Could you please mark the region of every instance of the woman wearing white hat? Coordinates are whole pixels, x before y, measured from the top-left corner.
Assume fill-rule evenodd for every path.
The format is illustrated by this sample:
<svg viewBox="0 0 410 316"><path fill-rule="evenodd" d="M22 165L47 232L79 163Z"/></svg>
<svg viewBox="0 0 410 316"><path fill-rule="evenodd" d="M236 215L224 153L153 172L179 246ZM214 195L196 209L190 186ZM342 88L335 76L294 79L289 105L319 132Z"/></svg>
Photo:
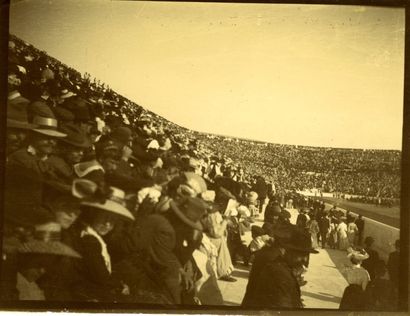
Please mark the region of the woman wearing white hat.
<svg viewBox="0 0 410 316"><path fill-rule="evenodd" d="M81 204L81 209L82 213L78 219L79 225L73 244L74 248L83 256L82 264L79 268L80 272L84 280L77 290L81 295L80 299L91 301L105 301L112 302L121 299L125 295L129 295L129 290L127 285L112 276L111 258L103 237L112 231L119 220L134 220L134 216L131 213L125 206L124 199L125 195L123 191L113 187L107 189L101 188L97 188L96 184L87 180L75 180L73 188L73 194L77 197L85 199Z"/></svg>
<svg viewBox="0 0 410 316"><path fill-rule="evenodd" d="M351 265L346 271L346 278L349 284L346 288L343 294L340 305L339 309L348 310L363 310L365 307L365 291L370 279L369 273L361 265L362 261L368 259L369 256L364 249L358 249L348 248L348 257L351 261Z"/></svg>

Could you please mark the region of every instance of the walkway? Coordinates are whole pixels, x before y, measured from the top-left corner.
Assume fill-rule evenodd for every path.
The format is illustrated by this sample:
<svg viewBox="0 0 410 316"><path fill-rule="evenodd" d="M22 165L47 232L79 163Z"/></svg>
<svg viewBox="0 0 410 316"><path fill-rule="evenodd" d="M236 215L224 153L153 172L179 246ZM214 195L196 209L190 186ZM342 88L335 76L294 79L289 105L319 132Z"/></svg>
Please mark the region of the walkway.
<svg viewBox="0 0 410 316"><path fill-rule="evenodd" d="M303 300L306 308L319 308L338 309L342 295L347 283L341 272L345 264L348 263L345 252L329 249L320 249L318 254L313 254L310 258L309 268L305 276L305 280L309 282L301 288ZM229 283L231 282L218 281L224 299L225 305L236 306L240 305L245 293L249 272L249 268L244 266L238 265L232 275L233 277L237 278L237 282ZM289 210L292 215L291 222L295 223L297 215L297 210ZM248 245L251 239L250 232L246 232L244 239ZM262 220L257 220L255 224L262 225Z"/></svg>

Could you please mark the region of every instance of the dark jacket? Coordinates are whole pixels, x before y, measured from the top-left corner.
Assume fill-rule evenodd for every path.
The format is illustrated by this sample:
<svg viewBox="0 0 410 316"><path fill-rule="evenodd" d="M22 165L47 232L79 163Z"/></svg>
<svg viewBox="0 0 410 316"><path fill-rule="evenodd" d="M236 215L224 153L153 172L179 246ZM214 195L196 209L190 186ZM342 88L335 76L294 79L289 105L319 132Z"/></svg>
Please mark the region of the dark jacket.
<svg viewBox="0 0 410 316"><path fill-rule="evenodd" d="M147 259L152 269L156 271L159 279L161 279L165 286L174 303L181 303L180 272L182 266L175 252L177 243L175 230L170 223L164 216L157 214L146 217L140 227L140 243L141 251Z"/></svg>
<svg viewBox="0 0 410 316"><path fill-rule="evenodd" d="M278 248L274 247L269 247L267 246L256 252L250 273L246 290L245 295L242 302L242 306L253 306L254 303L259 295L257 289L259 285L258 283L260 276L259 276L264 267L268 264L275 261L281 254Z"/></svg>
<svg viewBox="0 0 410 316"><path fill-rule="evenodd" d="M88 235L81 237L81 232L84 227L80 222L73 229L71 239L72 237L72 247L82 255L82 260L77 260L74 264L74 268L81 281L76 284L73 284L73 292L80 297L76 297L76 300L95 300L109 302L117 301L120 296L122 285L120 281L111 275L106 266L103 258L101 254L101 246L97 239L94 236Z"/></svg>
<svg viewBox="0 0 410 316"><path fill-rule="evenodd" d="M370 276L370 278L372 281L375 277L375 266L376 264L379 260L379 256L378 252L372 249L365 249L369 256L369 258L363 261L362 266L364 268L367 270Z"/></svg>
<svg viewBox="0 0 410 316"><path fill-rule="evenodd" d="M330 227L330 218L323 216L321 217L320 217L318 222L319 226L319 230L324 233L327 232Z"/></svg>
<svg viewBox="0 0 410 316"><path fill-rule="evenodd" d="M297 280L293 274L291 269L280 255L276 260L270 262L263 266L260 272L256 277L255 284L251 298L244 306L259 308L290 308L294 309L303 307L301 300L301 294L299 285Z"/></svg>
<svg viewBox="0 0 410 316"><path fill-rule="evenodd" d="M264 200L266 197L268 192L268 188L264 179L263 178L259 178L256 182L252 190L255 191L258 195L258 199L260 200Z"/></svg>
<svg viewBox="0 0 410 316"><path fill-rule="evenodd" d="M400 257L400 253L397 251L393 251L395 252L390 253L387 265L390 280L395 287L397 288L399 283L399 271Z"/></svg>

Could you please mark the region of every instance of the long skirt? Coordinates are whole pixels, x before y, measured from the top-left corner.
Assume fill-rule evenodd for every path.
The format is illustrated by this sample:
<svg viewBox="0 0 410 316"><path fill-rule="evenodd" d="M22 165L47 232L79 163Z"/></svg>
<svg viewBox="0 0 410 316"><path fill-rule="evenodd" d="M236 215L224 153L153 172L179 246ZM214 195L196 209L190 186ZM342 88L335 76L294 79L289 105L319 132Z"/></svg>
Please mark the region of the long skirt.
<svg viewBox="0 0 410 316"><path fill-rule="evenodd" d="M355 284L350 285L345 288L340 304L339 309L342 310L365 310L366 306L365 293L360 286Z"/></svg>
<svg viewBox="0 0 410 316"><path fill-rule="evenodd" d="M339 249L342 250L346 250L349 246L349 241L347 237L340 237L339 235L339 241L338 239L339 245Z"/></svg>
<svg viewBox="0 0 410 316"><path fill-rule="evenodd" d="M354 246L356 242L356 233L347 233L347 235L350 246Z"/></svg>
<svg viewBox="0 0 410 316"><path fill-rule="evenodd" d="M312 247L313 248L315 249L318 248L318 234L316 233L311 233Z"/></svg>
<svg viewBox="0 0 410 316"><path fill-rule="evenodd" d="M224 276L228 276L233 272L234 268L231 258L229 250L227 245L227 241L225 237L220 237L222 238L209 238L214 245L215 245L218 250L217 267L217 277L220 278Z"/></svg>

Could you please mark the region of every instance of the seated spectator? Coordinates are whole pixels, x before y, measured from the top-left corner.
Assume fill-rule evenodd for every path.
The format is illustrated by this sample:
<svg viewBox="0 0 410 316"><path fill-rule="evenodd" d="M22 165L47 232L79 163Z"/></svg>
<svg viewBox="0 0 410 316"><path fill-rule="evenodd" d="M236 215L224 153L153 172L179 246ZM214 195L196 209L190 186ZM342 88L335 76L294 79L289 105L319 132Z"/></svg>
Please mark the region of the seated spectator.
<svg viewBox="0 0 410 316"><path fill-rule="evenodd" d="M103 237L113 230L117 222L123 219L134 220L133 215L123 206L124 202L124 192L115 188L110 188L106 191L99 191L105 188L98 188L93 182L78 182L80 186L85 186L83 191L78 191L79 186L75 187L77 194L85 199L81 204L81 215L79 219L79 224L74 234L73 246L83 257L81 264L78 268L84 281L82 284L78 284L78 292L87 297L87 300L106 301L117 301L123 299L122 296L129 294L129 289L127 285L120 280L115 279L111 274L112 270L110 255L107 250L107 246ZM88 195L83 196L85 191Z"/></svg>

